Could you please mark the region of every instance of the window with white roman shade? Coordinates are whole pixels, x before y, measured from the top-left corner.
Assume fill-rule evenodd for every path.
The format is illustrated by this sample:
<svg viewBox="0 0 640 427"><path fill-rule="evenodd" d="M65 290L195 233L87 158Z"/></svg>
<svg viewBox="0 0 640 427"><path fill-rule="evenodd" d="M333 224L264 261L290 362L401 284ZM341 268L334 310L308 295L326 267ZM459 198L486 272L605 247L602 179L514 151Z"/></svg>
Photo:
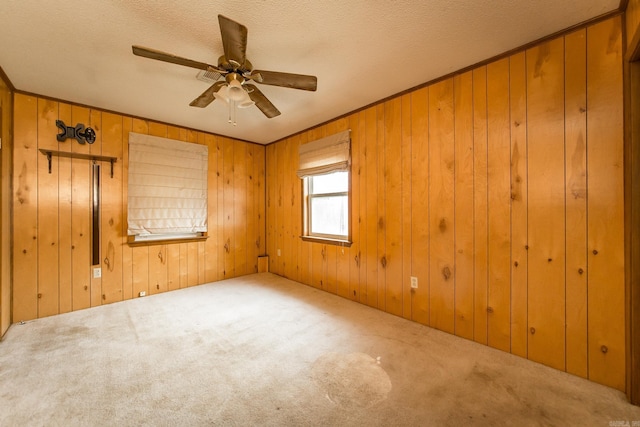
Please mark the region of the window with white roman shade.
<svg viewBox="0 0 640 427"><path fill-rule="evenodd" d="M128 207L128 234L137 240L152 239L156 236L160 238L187 238L207 231L207 186L208 146L136 133L129 133Z"/></svg>
<svg viewBox="0 0 640 427"><path fill-rule="evenodd" d="M341 171L348 171L350 163L350 129L324 138L306 143L299 147L299 168L297 172L298 177L303 178L310 176L326 174Z"/></svg>
<svg viewBox="0 0 640 427"><path fill-rule="evenodd" d="M299 167L297 174L303 181L304 202L303 206L303 233L301 237L305 240L319 241L347 246L350 245L350 215L350 131L346 131L304 144L299 147Z"/></svg>

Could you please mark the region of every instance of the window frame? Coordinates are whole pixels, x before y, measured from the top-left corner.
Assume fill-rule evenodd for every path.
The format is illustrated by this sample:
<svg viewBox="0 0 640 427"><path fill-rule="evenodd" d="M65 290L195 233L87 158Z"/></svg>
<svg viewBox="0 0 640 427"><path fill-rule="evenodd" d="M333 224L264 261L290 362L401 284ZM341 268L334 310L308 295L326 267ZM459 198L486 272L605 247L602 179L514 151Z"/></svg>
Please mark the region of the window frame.
<svg viewBox="0 0 640 427"><path fill-rule="evenodd" d="M351 198L351 170L337 172L347 172L347 190L342 192L324 193L315 195L311 193L312 178L319 175L306 176L302 180L302 202L302 235L300 236L303 241L316 242L336 245L341 246L350 247L352 243L351 239L352 233L351 215L352 209ZM311 233L311 226L312 214L311 203L313 198L335 197L338 196L346 196L348 213L347 216L347 235L336 235L317 233Z"/></svg>

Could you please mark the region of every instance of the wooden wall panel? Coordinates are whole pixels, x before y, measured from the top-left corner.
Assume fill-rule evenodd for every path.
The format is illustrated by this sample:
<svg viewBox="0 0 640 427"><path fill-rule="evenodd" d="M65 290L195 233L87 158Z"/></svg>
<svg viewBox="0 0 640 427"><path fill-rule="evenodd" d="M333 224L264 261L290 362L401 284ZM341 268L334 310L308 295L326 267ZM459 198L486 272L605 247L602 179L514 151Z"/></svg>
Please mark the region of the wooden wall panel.
<svg viewBox="0 0 640 427"><path fill-rule="evenodd" d="M38 248L38 270L47 273L38 275L38 318L57 314L59 309L58 301L59 297L58 278L59 266L58 262L59 250L58 227L58 162L54 163L49 171L48 163L45 157L39 153L37 174L38 184L38 230L37 234ZM38 108L37 139L39 148L58 149L58 141L50 136L57 134L57 128L55 122L58 116L58 103L40 98L38 102Z"/></svg>
<svg viewBox="0 0 640 427"><path fill-rule="evenodd" d="M509 74L510 82L510 116L511 152L510 187L511 207L511 353L527 358L528 330L527 305L528 289L528 210L527 133L526 54L522 52L511 57Z"/></svg>
<svg viewBox="0 0 640 427"><path fill-rule="evenodd" d="M383 270L385 274L385 284L386 288L384 294L386 311L399 316L403 314L402 308L403 298L403 249L402 240L403 236L402 169L402 107L401 98L395 98L384 103L384 172L381 177L384 183L385 235L385 245Z"/></svg>
<svg viewBox="0 0 640 427"><path fill-rule="evenodd" d="M412 291L412 301L411 306L412 320L424 324L429 324L429 193L429 165L428 161L429 145L429 117L428 113L429 103L429 91L427 87L411 93L412 113L412 171L410 184L412 205L411 210L411 227L412 231L411 244L411 266L412 276L418 279L418 288Z"/></svg>
<svg viewBox="0 0 640 427"><path fill-rule="evenodd" d="M529 284L528 289L529 312L528 321L530 331L528 345L528 353L530 359L561 369L565 366L565 210L564 109L564 70L563 39L555 39L527 51L528 173L529 236L528 241Z"/></svg>
<svg viewBox="0 0 640 427"><path fill-rule="evenodd" d="M587 180L586 149L587 141L586 120L587 116L586 103L586 30L582 29L565 37L565 152L566 248L566 368L567 372L584 377L588 377L587 354L587 220Z"/></svg>
<svg viewBox="0 0 640 427"><path fill-rule="evenodd" d="M475 248L474 267L474 340L480 343L487 344L488 298L488 245L487 186L487 96L486 67L481 67L473 70L474 149L474 244Z"/></svg>
<svg viewBox="0 0 640 427"><path fill-rule="evenodd" d="M123 270L122 265L123 249L126 239L126 235L122 233L123 227L122 220L123 216L122 195L123 153L123 117L120 115L104 113L102 119L103 134L102 143L102 155L115 157L116 161L113 165L113 177L111 173L111 165L107 162L102 162L101 173L101 251L102 273L102 303L109 303L123 300Z"/></svg>
<svg viewBox="0 0 640 427"><path fill-rule="evenodd" d="M455 334L473 340L473 314L474 254L473 215L468 214L473 211L473 94L473 80L472 71L454 77L455 142L454 146L455 170L454 194L455 198L454 204L455 280Z"/></svg>
<svg viewBox="0 0 640 427"><path fill-rule="evenodd" d="M13 201L13 217L21 219L13 222L13 313L12 318L13 322L32 320L38 317L37 290L38 269L33 267L38 265L37 221L38 213L37 206L38 196L37 175L38 153L37 136L37 98L20 94L16 94L14 98L14 158L13 181L14 194Z"/></svg>
<svg viewBox="0 0 640 427"><path fill-rule="evenodd" d="M91 190L90 186L91 172L90 162L82 159L71 159L72 187L72 213L71 224L72 242L72 299L73 311L91 307L91 229L90 225L91 217ZM89 110L83 107L72 106L71 123L88 123L89 117ZM88 154L88 146L75 143L70 144L72 153Z"/></svg>
<svg viewBox="0 0 640 427"><path fill-rule="evenodd" d="M275 204L267 209L268 253L273 259L278 248L296 248L300 281L372 306L623 390L624 386L624 305L622 213L622 70L620 17L615 17L480 67L380 103L267 147L267 195ZM301 219L301 208L282 207L280 200L297 181L294 168L298 144L336 132L347 122L352 131L351 250L347 285L346 264L340 246L300 241L293 224ZM286 264L297 261L287 257L284 267L279 259L277 274L293 274ZM409 276L418 277L418 289L408 290Z"/></svg>
<svg viewBox="0 0 640 427"><path fill-rule="evenodd" d="M377 177L378 166L376 145L377 141L377 111L375 107L370 107L365 112L365 124L366 144L365 148L366 156L367 180L366 195L366 226L367 246L366 250L361 251L366 254L366 266L367 270L366 279L366 298L365 303L370 306L374 307L378 307L378 282L377 278L378 274L379 264L377 253L378 249L378 234L377 230L380 225L380 220L378 216L378 196L382 197L382 194L378 194Z"/></svg>
<svg viewBox="0 0 640 427"><path fill-rule="evenodd" d="M625 364L624 306L623 189L623 118L621 26L620 18L616 18L599 23L587 29L587 183L588 285L588 366L590 379L622 390L625 386L624 368Z"/></svg>
<svg viewBox="0 0 640 427"><path fill-rule="evenodd" d="M510 143L509 76L509 57L487 65L487 130L488 144L487 148L488 232L488 345L506 351L510 351L510 303L511 299L510 260L511 245L510 224Z"/></svg>
<svg viewBox="0 0 640 427"><path fill-rule="evenodd" d="M58 160L59 187L58 192L58 213L59 219L58 223L59 243L60 252L58 261L59 267L59 313L65 313L73 310L72 263L72 218L71 214L72 210L72 179L71 158L60 157ZM58 119L66 123L71 123L71 105L63 103L58 104ZM71 144L58 144L58 150L67 152L71 152Z"/></svg>
<svg viewBox="0 0 640 427"><path fill-rule="evenodd" d="M429 226L431 231L430 238L430 273L429 277L430 291L430 325L450 333L454 333L454 285L455 281L454 250L454 183L455 148L454 139L453 81L448 79L429 87L429 169L430 173L429 186Z"/></svg>
<svg viewBox="0 0 640 427"><path fill-rule="evenodd" d="M152 294L222 279L224 268L219 270L218 262L225 253L227 271L246 274L252 272L257 260L257 251L253 251L249 260L248 239L240 230L254 229L258 243L264 246L264 196L255 196L256 188L264 189L265 147L227 139L223 147L235 149L240 153L251 153L258 161L248 162L245 155L237 155L245 161L234 171L233 151L227 161L227 169L219 169L225 164L215 136L181 128L37 97L17 95L14 110L14 125L17 144L13 154L14 169L13 216L22 219L13 224L14 246L14 263L13 322L32 319L137 297L143 292ZM211 232L208 241L131 247L127 243L127 196L129 131L208 145L209 149L210 180L209 201L209 228ZM92 161L53 156L49 173L47 157L38 152L39 148L86 154L97 154L116 157L112 178L110 162L101 162L100 264L91 266L91 205ZM54 122L59 119L68 124L82 123L95 129L97 137L95 144L79 144L74 140L56 141L58 130ZM223 237L224 212L230 213L224 225L229 235L240 235L240 245L225 251ZM252 190L252 198L236 196L248 194L247 188L254 180L260 184ZM94 267L102 267L102 277L93 277ZM241 260L236 272L236 258ZM242 223L232 222L237 217Z"/></svg>

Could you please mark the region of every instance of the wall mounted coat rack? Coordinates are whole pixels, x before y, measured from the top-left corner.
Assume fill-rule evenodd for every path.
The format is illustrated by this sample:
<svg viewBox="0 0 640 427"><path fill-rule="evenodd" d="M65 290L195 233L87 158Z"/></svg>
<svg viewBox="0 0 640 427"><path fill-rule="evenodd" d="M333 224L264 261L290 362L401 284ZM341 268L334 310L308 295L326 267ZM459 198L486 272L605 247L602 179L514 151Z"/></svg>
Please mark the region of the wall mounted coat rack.
<svg viewBox="0 0 640 427"><path fill-rule="evenodd" d="M113 179L113 164L117 161L116 157L86 154L70 152L44 149L38 149L41 153L47 156L48 164L48 172L51 173L52 161L52 156L64 157L76 159L83 159L95 161L109 161L111 166L110 174Z"/></svg>
<svg viewBox="0 0 640 427"><path fill-rule="evenodd" d="M66 126L64 122L60 120L56 120L56 126L60 129L60 133L57 134L57 141L62 142L69 138L73 138L77 140L79 144L85 144L85 142L89 144L93 144L96 139L96 134L94 130L90 127L85 129L83 124L79 123L74 127Z"/></svg>

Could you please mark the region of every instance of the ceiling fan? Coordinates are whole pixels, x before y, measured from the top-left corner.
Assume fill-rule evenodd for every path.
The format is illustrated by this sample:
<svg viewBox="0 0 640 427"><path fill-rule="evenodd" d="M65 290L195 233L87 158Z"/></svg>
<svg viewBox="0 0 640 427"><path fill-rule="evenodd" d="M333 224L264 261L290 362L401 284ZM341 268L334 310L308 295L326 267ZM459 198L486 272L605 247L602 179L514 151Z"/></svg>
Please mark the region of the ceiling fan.
<svg viewBox="0 0 640 427"><path fill-rule="evenodd" d="M214 80L225 79L216 82L190 103L191 106L203 108L207 106L216 99L224 100L230 104L234 103L241 108L248 107L255 104L269 119L281 114L280 112L251 81L263 84L311 91L315 91L317 87L317 78L313 76L261 70L254 70L252 65L246 57L247 36L248 32L246 27L222 15L218 15L223 44L224 55L219 57L217 66L180 57L167 53L152 49L134 45L132 49L135 55L207 71L207 76Z"/></svg>

